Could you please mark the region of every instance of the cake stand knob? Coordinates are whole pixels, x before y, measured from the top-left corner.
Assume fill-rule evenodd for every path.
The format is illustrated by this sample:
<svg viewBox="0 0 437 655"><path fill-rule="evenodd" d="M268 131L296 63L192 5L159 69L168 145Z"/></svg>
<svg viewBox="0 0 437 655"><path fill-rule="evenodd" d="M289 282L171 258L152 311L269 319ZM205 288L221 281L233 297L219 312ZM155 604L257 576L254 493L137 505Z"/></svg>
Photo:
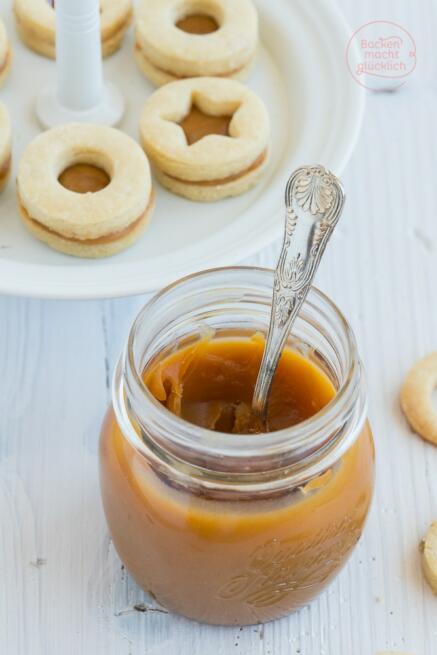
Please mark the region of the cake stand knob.
<svg viewBox="0 0 437 655"><path fill-rule="evenodd" d="M36 111L39 121L46 128L69 122L87 122L114 125L120 121L124 112L124 99L114 84L104 84L103 75L100 30L100 15L99 0L56 0L55 6L56 24L56 85L44 89L37 98Z"/></svg>

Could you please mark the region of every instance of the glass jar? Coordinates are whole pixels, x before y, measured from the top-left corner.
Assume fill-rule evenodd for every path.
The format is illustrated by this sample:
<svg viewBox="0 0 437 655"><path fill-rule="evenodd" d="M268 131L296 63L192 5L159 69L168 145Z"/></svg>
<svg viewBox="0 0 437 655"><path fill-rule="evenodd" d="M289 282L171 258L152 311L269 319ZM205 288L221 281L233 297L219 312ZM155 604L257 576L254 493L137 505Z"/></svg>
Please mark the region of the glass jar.
<svg viewBox="0 0 437 655"><path fill-rule="evenodd" d="M214 624L257 624L285 615L310 602L339 572L359 539L371 503L374 475L374 452L372 436L366 418L366 394L362 368L351 329L335 305L320 291L312 289L293 329L289 345L321 368L337 387L334 399L313 417L291 428L260 435L235 435L215 432L190 424L165 409L146 389L141 374L155 356L208 333L239 330L242 334L267 331L273 283L273 270L238 267L203 272L186 278L165 289L143 308L135 321L114 378L113 405L106 417L101 435L100 456L101 489L106 517L115 547L134 579L166 608L196 620Z"/></svg>

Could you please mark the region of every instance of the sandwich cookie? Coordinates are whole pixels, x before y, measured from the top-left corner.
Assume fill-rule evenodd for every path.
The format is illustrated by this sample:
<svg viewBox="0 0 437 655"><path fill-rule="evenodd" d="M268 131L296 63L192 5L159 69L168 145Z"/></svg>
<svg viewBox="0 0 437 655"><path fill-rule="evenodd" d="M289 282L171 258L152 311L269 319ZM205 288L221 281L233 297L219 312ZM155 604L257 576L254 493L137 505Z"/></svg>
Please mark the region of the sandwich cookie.
<svg viewBox="0 0 437 655"><path fill-rule="evenodd" d="M17 29L24 43L31 49L38 53L50 58L55 58L55 10L48 0L14 0L14 10ZM125 33L130 24L132 15L132 7L131 0L100 0L100 9L102 52L103 56L109 56L121 47L122 41Z"/></svg>
<svg viewBox="0 0 437 655"><path fill-rule="evenodd" d="M256 10L251 0L187 0L183 3L178 0L143 0L137 11L136 30L135 58L143 74L156 85L160 86L178 79L202 76L214 76L243 79L247 73L256 51L258 40L258 19Z"/></svg>
<svg viewBox="0 0 437 655"><path fill-rule="evenodd" d="M12 52L5 27L3 22L0 18L0 86L2 86L10 70L12 59Z"/></svg>
<svg viewBox="0 0 437 655"><path fill-rule="evenodd" d="M2 191L5 187L9 178L11 166L11 127L9 114L5 106L0 102L0 191Z"/></svg>
<svg viewBox="0 0 437 655"><path fill-rule="evenodd" d="M75 256L95 258L112 255L126 248L136 241L149 222L154 206L154 194L152 189L149 163L139 144L125 134L113 128L97 125L72 123L43 132L28 145L19 164L17 180L17 196L21 215L25 225L34 236L56 250Z"/></svg>
<svg viewBox="0 0 437 655"><path fill-rule="evenodd" d="M236 196L246 191L258 183L266 170L268 157L270 130L269 118L264 104L256 94L235 80L205 77L176 81L162 87L149 98L143 110L140 123L140 132L142 144L154 167L157 179L172 192L196 201L213 201L229 196Z"/></svg>

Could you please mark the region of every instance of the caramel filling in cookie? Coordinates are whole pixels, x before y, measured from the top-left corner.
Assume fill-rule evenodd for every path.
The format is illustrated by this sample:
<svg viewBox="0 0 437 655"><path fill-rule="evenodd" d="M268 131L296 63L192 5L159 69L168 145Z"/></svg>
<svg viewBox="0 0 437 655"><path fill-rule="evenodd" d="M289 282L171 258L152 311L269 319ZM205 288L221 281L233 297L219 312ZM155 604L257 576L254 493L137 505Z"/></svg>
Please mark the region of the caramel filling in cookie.
<svg viewBox="0 0 437 655"><path fill-rule="evenodd" d="M11 154L9 154L0 167L0 182L4 180L8 175L10 170L11 162Z"/></svg>
<svg viewBox="0 0 437 655"><path fill-rule="evenodd" d="M135 49L139 52L146 62L156 70L166 75L171 76L173 80L186 79L192 77L197 77L194 75L179 75L174 72L158 66L154 63L147 57L140 44L137 41L135 44ZM224 72L217 72L209 74L209 76L214 77L221 77L225 78L230 77L237 74L244 69L249 62L245 63L237 68Z"/></svg>
<svg viewBox="0 0 437 655"><path fill-rule="evenodd" d="M184 184L200 186L217 186L233 182L252 172L261 166L265 161L267 157L267 148L261 154L251 165L239 173L231 175L225 178L210 180L194 181L190 180L186 180L166 174L167 177L176 181Z"/></svg>
<svg viewBox="0 0 437 655"><path fill-rule="evenodd" d="M86 245L94 245L110 243L125 237L131 232L144 220L146 220L149 213L152 209L154 205L155 199L154 191L152 191L149 202L144 211L137 219L121 230L104 235L100 237L88 239L82 239L66 236L46 226L30 216L20 201L20 208L25 218L35 224L41 229L65 240Z"/></svg>
<svg viewBox="0 0 437 655"><path fill-rule="evenodd" d="M0 65L0 74L4 72L7 67L9 63L11 54L11 50L9 49L8 49L2 62Z"/></svg>
<svg viewBox="0 0 437 655"><path fill-rule="evenodd" d="M191 34L204 35L212 33L218 30L220 26L212 16L201 14L194 14L183 17L176 22L176 27L183 31Z"/></svg>
<svg viewBox="0 0 437 655"><path fill-rule="evenodd" d="M76 164L65 169L58 178L60 184L67 189L76 193L95 193L105 188L110 182L110 178L104 170L95 166L87 164Z"/></svg>
<svg viewBox="0 0 437 655"><path fill-rule="evenodd" d="M213 134L229 136L229 125L233 116L215 116L206 114L195 105L193 105L188 113L179 124L184 131L188 145L192 145L206 136Z"/></svg>

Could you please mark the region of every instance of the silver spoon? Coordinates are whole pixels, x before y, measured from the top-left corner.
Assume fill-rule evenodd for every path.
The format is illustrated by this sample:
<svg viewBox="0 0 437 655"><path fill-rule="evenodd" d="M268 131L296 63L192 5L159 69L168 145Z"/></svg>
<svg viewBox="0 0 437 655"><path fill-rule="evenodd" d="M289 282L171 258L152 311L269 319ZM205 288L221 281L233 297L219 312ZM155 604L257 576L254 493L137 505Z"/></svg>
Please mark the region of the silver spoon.
<svg viewBox="0 0 437 655"><path fill-rule="evenodd" d="M294 322L303 304L310 289L324 251L342 212L345 198L341 182L321 165L300 167L292 175L287 184L285 194L286 216L284 242L275 272L272 306L268 336L255 388L252 404L252 414L255 422L266 428L268 399L273 379L281 354Z"/></svg>

